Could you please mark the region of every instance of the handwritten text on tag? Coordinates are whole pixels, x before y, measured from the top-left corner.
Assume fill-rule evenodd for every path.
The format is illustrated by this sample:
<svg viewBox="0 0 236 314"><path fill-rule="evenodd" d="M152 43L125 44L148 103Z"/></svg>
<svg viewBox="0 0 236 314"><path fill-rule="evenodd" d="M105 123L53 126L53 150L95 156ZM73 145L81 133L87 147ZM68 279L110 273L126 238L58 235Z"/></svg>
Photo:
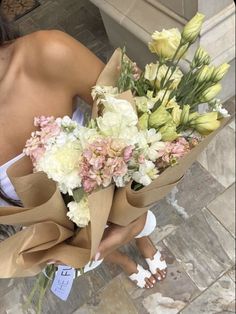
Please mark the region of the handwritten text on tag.
<svg viewBox="0 0 236 314"><path fill-rule="evenodd" d="M59 265L53 283L51 287L51 291L58 297L62 300L65 301L66 301L70 293L73 283L73 281L75 277L75 269L65 265Z"/></svg>

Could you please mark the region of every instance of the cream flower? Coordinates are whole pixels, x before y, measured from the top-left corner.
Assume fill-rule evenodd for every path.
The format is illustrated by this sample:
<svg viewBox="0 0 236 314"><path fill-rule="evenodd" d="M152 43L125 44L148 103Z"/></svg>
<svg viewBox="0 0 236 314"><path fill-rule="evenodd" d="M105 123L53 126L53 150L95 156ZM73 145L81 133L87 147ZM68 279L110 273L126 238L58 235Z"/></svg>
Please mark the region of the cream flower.
<svg viewBox="0 0 236 314"><path fill-rule="evenodd" d="M165 143L161 141L161 134L154 129L148 129L150 130L141 131L139 132L138 141L138 145L139 149L145 157L147 159L149 159L154 162L160 156L159 151L163 150L165 146Z"/></svg>
<svg viewBox="0 0 236 314"><path fill-rule="evenodd" d="M149 185L152 181L158 177L158 171L155 166L155 164L151 161L145 160L139 167L139 171L134 172L132 176L133 180L145 186Z"/></svg>
<svg viewBox="0 0 236 314"><path fill-rule="evenodd" d="M103 116L96 118L97 123L100 133L104 136L109 136L120 139L124 140L126 144L130 145L135 144L138 131L137 126L138 121L138 117L132 105L128 101L124 100L117 99L113 97L106 97L104 104L105 107L103 112Z"/></svg>
<svg viewBox="0 0 236 314"><path fill-rule="evenodd" d="M183 75L182 71L177 67L172 75L170 70L167 76L166 81L170 80L168 79L170 78L172 82L168 87L170 89L175 89L179 86L178 85L180 82ZM167 70L168 72L168 67L164 64L159 68L157 75L157 77L156 84L158 88L162 87L160 86L161 80L165 77ZM170 77L171 75L171 79Z"/></svg>
<svg viewBox="0 0 236 314"><path fill-rule="evenodd" d="M101 100L105 99L106 96L111 95L109 96L114 96L118 95L118 89L117 87L107 86L103 86L97 85L92 88L92 90L91 95L93 99L93 100L97 100L97 103L101 102Z"/></svg>
<svg viewBox="0 0 236 314"><path fill-rule="evenodd" d="M163 29L162 32L155 31L152 35L152 42L149 43L149 48L152 53L156 53L159 57L167 59L172 59L180 43L181 38L181 34L177 28L173 28L168 30ZM186 47L182 47L178 53L176 57L177 58L178 58L183 55L183 50Z"/></svg>
<svg viewBox="0 0 236 314"><path fill-rule="evenodd" d="M150 80L148 81L152 82L156 79L158 67L158 63L150 63L145 66L145 71L144 75L145 79Z"/></svg>
<svg viewBox="0 0 236 314"><path fill-rule="evenodd" d="M173 108L177 105L178 105L176 101L176 98L174 97L170 98L171 90L168 90L166 93L166 90L161 90L157 93L156 100L160 100L162 101L162 105L166 107L168 109ZM164 100L163 98L164 96Z"/></svg>
<svg viewBox="0 0 236 314"><path fill-rule="evenodd" d="M69 218L71 220L78 226L82 228L83 227L87 226L90 220L90 212L88 204L88 199L85 195L79 203L73 201L69 203L68 204L69 211L68 211L67 215Z"/></svg>
<svg viewBox="0 0 236 314"><path fill-rule="evenodd" d="M62 146L55 146L49 150L47 150L40 160L36 168L37 171L42 171L46 173L50 179L58 182L61 192L66 193L72 194L72 190L80 186L81 186L81 180L78 174L79 164L81 157L81 147L78 141L71 141Z"/></svg>

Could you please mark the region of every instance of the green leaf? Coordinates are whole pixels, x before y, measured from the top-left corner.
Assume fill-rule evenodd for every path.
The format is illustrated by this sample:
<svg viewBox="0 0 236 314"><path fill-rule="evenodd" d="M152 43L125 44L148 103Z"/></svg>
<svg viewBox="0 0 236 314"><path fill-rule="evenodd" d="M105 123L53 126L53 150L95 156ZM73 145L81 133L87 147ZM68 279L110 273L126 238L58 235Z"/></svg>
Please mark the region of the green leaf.
<svg viewBox="0 0 236 314"><path fill-rule="evenodd" d="M85 194L84 190L82 188L78 188L78 189L73 190L73 197L75 201L79 203L84 196Z"/></svg>

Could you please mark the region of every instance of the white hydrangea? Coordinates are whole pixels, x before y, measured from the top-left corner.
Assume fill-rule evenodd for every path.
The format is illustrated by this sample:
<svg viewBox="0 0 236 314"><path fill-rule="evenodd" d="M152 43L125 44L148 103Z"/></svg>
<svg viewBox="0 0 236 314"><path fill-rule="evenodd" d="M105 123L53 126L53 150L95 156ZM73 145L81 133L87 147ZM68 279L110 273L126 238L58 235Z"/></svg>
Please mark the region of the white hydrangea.
<svg viewBox="0 0 236 314"><path fill-rule="evenodd" d="M62 146L58 146L54 145L50 150L48 149L39 161L38 165L36 170L45 172L49 178L57 182L62 193L68 193L72 196L72 190L76 188L81 186L81 179L78 174L79 170L79 164L81 157L81 147L79 141L68 141Z"/></svg>
<svg viewBox="0 0 236 314"><path fill-rule="evenodd" d="M152 161L146 160L145 159L144 163L140 164L139 169L138 171L134 172L132 176L133 180L145 186L149 185L152 181L158 177L158 171L155 166L155 165Z"/></svg>
<svg viewBox="0 0 236 314"><path fill-rule="evenodd" d="M85 195L80 202L71 201L73 202L68 203L67 207L69 208L67 215L69 218L71 220L78 226L82 228L88 225L88 224L90 220L90 214L88 202L88 199Z"/></svg>

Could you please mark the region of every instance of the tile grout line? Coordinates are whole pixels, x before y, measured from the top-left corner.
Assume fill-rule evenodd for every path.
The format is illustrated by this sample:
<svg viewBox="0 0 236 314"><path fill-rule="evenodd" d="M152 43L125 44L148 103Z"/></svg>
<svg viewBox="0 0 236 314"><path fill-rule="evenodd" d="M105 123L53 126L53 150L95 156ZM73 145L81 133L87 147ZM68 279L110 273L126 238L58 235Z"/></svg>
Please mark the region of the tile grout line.
<svg viewBox="0 0 236 314"><path fill-rule="evenodd" d="M227 273L232 269L232 265L231 268L228 269L224 272L214 281L204 290L202 292L199 288L199 291L201 291L199 295L193 298L190 303L186 304L186 306L178 312L177 313L181 314L183 310L187 308L192 303L208 290L218 281L224 276L226 275L228 276L230 280L234 282ZM187 276L190 276L187 274L186 272ZM190 277L189 277L190 279L192 278ZM193 283L195 284L194 281Z"/></svg>

